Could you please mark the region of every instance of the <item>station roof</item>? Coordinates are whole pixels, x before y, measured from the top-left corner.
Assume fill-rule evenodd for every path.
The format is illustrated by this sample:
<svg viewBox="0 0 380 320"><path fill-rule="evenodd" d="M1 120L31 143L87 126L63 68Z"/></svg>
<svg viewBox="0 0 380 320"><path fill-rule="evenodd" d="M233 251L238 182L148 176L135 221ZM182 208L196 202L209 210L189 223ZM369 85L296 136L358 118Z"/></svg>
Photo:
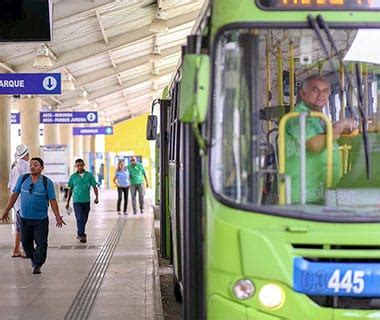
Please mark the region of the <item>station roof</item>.
<svg viewBox="0 0 380 320"><path fill-rule="evenodd" d="M72 77L75 87L74 91L65 91L59 96L43 98L45 108L67 111L98 110L102 123L113 123L128 119L149 111L152 99L157 98L162 90L169 82L178 62L182 45L186 43L186 37L190 32L203 4L203 0L53 0L53 41L46 43L0 43L0 72L61 72L63 80ZM32 68L37 51L45 45L54 64L50 69L38 70ZM85 105L86 99L90 102Z"/></svg>

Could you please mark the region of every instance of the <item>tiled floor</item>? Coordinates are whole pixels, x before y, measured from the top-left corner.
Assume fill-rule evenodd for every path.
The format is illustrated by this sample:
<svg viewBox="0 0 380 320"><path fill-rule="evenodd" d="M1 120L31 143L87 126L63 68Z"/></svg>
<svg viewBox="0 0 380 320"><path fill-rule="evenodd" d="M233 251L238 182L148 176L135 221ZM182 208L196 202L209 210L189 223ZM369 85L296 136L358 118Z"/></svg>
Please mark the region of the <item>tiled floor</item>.
<svg viewBox="0 0 380 320"><path fill-rule="evenodd" d="M74 215L67 216L64 209L62 213L67 224L63 229L57 229L54 224L55 219L51 216L49 239L48 258L42 269L42 275L33 275L30 264L28 259L10 257L14 236L14 225L0 225L0 320L15 319L41 320L64 319L78 292L84 283L102 248L113 229L119 226L121 231L120 236L113 253L99 288L91 293L95 298L88 319L161 319L162 309L156 273L157 261L154 242L153 217L151 207L147 203L144 215L119 216L114 209L115 205L116 191L101 190L100 201L99 205L93 205L87 227L88 243L80 244L75 236L76 230ZM66 319L81 319L85 316L77 316ZM101 275L96 274L94 280Z"/></svg>

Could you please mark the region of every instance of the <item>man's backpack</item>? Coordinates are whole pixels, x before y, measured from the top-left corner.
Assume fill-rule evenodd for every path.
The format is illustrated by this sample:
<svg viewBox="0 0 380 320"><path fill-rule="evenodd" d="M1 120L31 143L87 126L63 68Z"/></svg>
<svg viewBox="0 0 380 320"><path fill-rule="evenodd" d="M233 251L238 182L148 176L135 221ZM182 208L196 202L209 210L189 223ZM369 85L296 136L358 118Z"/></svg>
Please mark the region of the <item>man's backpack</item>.
<svg viewBox="0 0 380 320"><path fill-rule="evenodd" d="M49 200L48 195L48 190L47 188L48 180L46 176L42 175L43 183L46 193L47 197L47 200ZM30 173L29 173L22 175L21 186L25 180L30 176Z"/></svg>

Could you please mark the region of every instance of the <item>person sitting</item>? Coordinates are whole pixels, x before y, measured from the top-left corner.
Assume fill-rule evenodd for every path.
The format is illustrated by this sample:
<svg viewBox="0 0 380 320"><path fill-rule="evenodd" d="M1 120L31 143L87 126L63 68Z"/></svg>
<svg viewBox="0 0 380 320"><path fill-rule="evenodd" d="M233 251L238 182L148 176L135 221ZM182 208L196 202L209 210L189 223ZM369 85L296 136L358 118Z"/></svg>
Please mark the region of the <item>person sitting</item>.
<svg viewBox="0 0 380 320"><path fill-rule="evenodd" d="M327 166L326 141L326 132L325 123L318 118L309 116L306 120L306 126L305 130L306 138L306 203L322 203L324 199L324 195L326 186ZM293 118L288 121L286 125L286 166L285 171L291 178L291 204L300 203L300 165L299 138L300 140L299 118ZM296 106L293 111L296 112L322 112L323 108L327 105L331 90L330 83L324 78L318 75L312 75L306 79L303 83L299 93L301 101ZM332 187L334 188L339 181L340 163L340 157L336 140L338 139L344 130L352 128L354 125L353 119L344 119L333 124L333 176Z"/></svg>

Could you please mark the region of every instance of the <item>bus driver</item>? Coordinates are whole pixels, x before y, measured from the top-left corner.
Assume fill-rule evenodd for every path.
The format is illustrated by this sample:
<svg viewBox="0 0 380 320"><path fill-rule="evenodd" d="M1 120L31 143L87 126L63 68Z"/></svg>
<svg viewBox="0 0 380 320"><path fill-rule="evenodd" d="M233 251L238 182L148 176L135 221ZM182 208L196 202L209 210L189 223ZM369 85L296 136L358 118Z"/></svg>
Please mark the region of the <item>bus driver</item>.
<svg viewBox="0 0 380 320"><path fill-rule="evenodd" d="M318 118L312 117L306 118L306 126L305 130L306 136L306 203L323 203L326 182L327 158L325 145L326 141L325 123ZM286 127L286 174L291 177L291 203L300 203L300 183L299 124L299 118L293 118L288 121ZM328 81L319 75L312 75L305 80L300 90L300 96L301 100L295 107L294 112L312 112L310 111L322 112L323 108L327 105L331 89ZM340 158L337 141L344 130L349 130L353 128L354 122L350 119L346 119L333 124L333 180L332 187L334 188L339 180L340 166Z"/></svg>

